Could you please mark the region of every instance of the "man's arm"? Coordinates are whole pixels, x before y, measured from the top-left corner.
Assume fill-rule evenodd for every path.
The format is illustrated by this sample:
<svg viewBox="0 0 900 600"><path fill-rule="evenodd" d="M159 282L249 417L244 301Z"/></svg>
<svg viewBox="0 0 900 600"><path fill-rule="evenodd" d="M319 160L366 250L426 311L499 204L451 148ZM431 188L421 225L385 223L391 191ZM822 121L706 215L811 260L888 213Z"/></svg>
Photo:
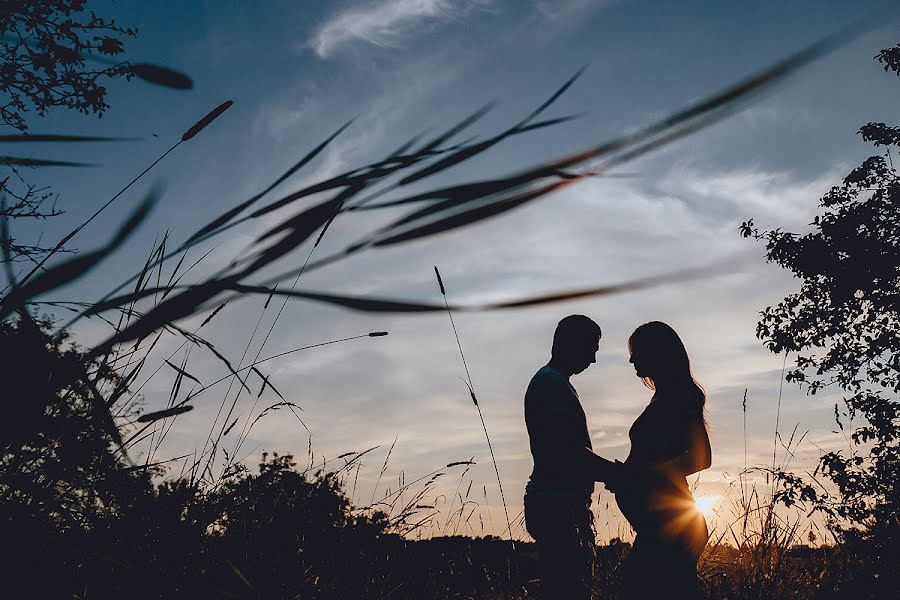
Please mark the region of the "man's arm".
<svg viewBox="0 0 900 600"><path fill-rule="evenodd" d="M621 466L598 455L586 446L580 446L566 437L553 441L549 446L548 451L553 457L553 464L570 477L589 477L593 480L606 483L619 475ZM554 419L550 418L547 424L554 424Z"/></svg>
<svg viewBox="0 0 900 600"><path fill-rule="evenodd" d="M574 461L580 464L580 471L590 473L592 478L596 481L606 483L615 479L620 475L621 469L621 463L617 463L608 460L596 454L590 449L586 447L582 447L576 452Z"/></svg>
<svg viewBox="0 0 900 600"><path fill-rule="evenodd" d="M526 398L526 419L531 437L552 462L555 468L563 472L569 477L589 477L595 481L605 482L619 472L620 466L599 456L586 446L582 445L579 438L572 430L574 424L572 411L566 407L565 399L571 395L563 382L552 379L546 379L530 386Z"/></svg>

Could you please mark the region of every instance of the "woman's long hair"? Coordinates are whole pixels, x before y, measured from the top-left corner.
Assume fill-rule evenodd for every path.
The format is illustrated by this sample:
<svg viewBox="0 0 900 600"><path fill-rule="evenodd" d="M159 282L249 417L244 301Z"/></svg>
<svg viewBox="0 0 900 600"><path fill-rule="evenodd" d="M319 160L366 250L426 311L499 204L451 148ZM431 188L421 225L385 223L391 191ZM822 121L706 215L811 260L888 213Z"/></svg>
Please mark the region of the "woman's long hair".
<svg viewBox="0 0 900 600"><path fill-rule="evenodd" d="M658 321L652 321L639 326L628 339L629 352L638 350L644 359L653 365L654 373L652 377L642 377L643 382L648 388L656 390L661 383L666 387L696 395L699 402L699 409L702 416L705 405L706 397L703 387L697 382L692 373L689 357L682 341L676 332L668 324Z"/></svg>

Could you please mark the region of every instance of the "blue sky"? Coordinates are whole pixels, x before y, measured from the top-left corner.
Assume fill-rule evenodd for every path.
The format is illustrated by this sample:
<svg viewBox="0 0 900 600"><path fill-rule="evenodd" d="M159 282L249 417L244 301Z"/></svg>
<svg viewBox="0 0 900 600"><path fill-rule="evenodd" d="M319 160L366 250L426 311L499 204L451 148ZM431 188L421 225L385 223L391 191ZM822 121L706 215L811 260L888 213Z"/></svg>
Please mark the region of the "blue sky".
<svg viewBox="0 0 900 600"><path fill-rule="evenodd" d="M499 103L472 131L485 136L524 117L583 64L589 69L547 115L584 114L579 120L509 139L482 158L443 174L445 183L505 174L627 132L728 85L882 5L876 2L741 3L620 1L378 0L371 2L96 2L93 9L140 31L127 45L129 58L174 66L195 79L192 92L174 92L135 81L110 83L110 110L100 119L56 112L31 124L31 131L136 136L142 141L77 149L40 147L36 153L103 164L92 169L43 171L33 175L57 190L66 215L41 226L45 239L57 238L89 214L182 135L183 130L216 104L232 98L235 105L197 138L182 146L74 241L77 248L98 245L154 182L165 185L165 196L127 248L97 272L60 293L67 298L94 299L138 268L156 236L167 229L178 242L216 215L260 190L351 116L358 119L317 161L278 188L283 193L377 157L425 129L440 131L492 99ZM744 464L741 397L748 388L748 463L771 462L782 358L768 354L754 335L757 313L795 287L789 275L762 261L762 247L738 236L738 224L752 216L760 226L803 229L814 215L818 197L872 151L854 133L869 120L897 121L898 82L871 59L878 50L898 42L885 26L823 58L732 118L622 168L627 178L590 179L502 217L426 240L365 254L302 277L300 288L439 301L431 267L440 266L452 301L473 302L610 283L733 258L733 269L706 280L678 282L650 290L527 310L458 314L456 323L497 455L511 516L518 513L530 463L521 399L531 374L547 360L554 324L568 313L590 314L605 330L596 366L572 380L582 395L596 451L613 459L627 455L627 428L650 398L630 369L625 342L633 328L648 320L665 320L682 335L706 390L715 464L699 478L697 494L720 495ZM331 346L269 363L272 381L287 398L302 406L316 455L327 458L381 444L360 472L358 500L368 501L389 445L398 438L378 492L447 464L475 456L477 463L465 476L488 490L482 519L499 524L503 518L481 425L459 376L464 374L447 315L377 317L296 301L287 305L261 355L374 330L389 330L390 336ZM841 447L844 439L832 434L834 394L809 398L799 388L784 386L780 429L811 430L793 464L809 466L822 448ZM252 460L266 449L306 456L308 436L289 413L277 412L260 419L241 451ZM263 298L231 304L203 331L237 363L260 313ZM158 458L185 454L202 445L223 395L209 393L176 422ZM323 256L385 220L378 215L337 220L323 242ZM260 226L229 232L208 263L224 264L244 249ZM163 372L143 388L148 411L164 406L171 380ZM222 375L214 360L194 350L189 369L206 383ZM252 418L276 399L252 395L237 400L241 418ZM86 343L104 335L101 323L86 323L79 331ZM454 493L457 471L436 482L435 495ZM181 342L167 339L152 356L158 363ZM295 266L306 252L294 254L281 268ZM276 310L270 308L262 323L266 331ZM39 230L23 228L18 235L37 236Z"/></svg>

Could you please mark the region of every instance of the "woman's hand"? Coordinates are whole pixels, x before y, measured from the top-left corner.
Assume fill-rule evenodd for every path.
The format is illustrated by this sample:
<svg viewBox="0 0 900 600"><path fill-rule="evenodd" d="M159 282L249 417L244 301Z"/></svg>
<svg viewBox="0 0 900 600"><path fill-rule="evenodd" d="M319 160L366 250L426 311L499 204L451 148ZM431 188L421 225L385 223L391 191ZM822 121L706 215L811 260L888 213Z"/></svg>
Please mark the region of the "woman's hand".
<svg viewBox="0 0 900 600"><path fill-rule="evenodd" d="M626 492L630 490L645 488L653 483L654 481L667 479L664 465L637 466L621 462L617 460L613 463L616 467L612 470L612 474L607 480L603 482L605 486L610 492L615 493Z"/></svg>
<svg viewBox="0 0 900 600"><path fill-rule="evenodd" d="M603 481L605 488L613 493L617 493L622 487L627 486L627 482L634 477L630 468L616 458L609 471L609 475L607 479Z"/></svg>
<svg viewBox="0 0 900 600"><path fill-rule="evenodd" d="M648 501L646 481L649 471L644 468L621 462L617 460L615 464L615 476L604 482L607 489L614 494L616 503L626 520L637 530L646 519L648 512Z"/></svg>

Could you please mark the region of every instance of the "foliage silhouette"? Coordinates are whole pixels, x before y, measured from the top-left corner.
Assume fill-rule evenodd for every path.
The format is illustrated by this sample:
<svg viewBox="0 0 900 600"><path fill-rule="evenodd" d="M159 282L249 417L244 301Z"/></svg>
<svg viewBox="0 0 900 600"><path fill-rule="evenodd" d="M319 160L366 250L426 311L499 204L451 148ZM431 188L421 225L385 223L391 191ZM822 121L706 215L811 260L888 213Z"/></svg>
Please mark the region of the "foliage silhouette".
<svg viewBox="0 0 900 600"><path fill-rule="evenodd" d="M813 219L811 232L802 235L777 229L760 232L751 220L741 224L741 235L766 242L766 260L789 270L800 280L800 289L762 312L756 334L773 353L794 353L794 365L785 379L805 385L810 395L834 385L844 393L843 406L834 405L835 423L841 431L850 430L850 456L836 450L822 455L818 469L835 487L826 489L814 476L810 480L782 470L778 473L782 487L778 498L788 506L801 501L831 518L836 529L862 525L863 534L842 531L848 539L872 541L871 579L880 581L884 591L900 582L894 546L900 531L900 408L896 395L900 390L900 232L900 178L893 164L892 149L900 146L900 128L871 122L859 129L862 139L886 150L868 158L820 199L821 213ZM882 51L874 57L900 76L900 45ZM863 423L851 424L861 416Z"/></svg>
<svg viewBox="0 0 900 600"><path fill-rule="evenodd" d="M113 59L124 52L123 38L135 36L137 31L85 11L86 0L51 0L37 3L15 0L4 3L0 11L0 117L5 125L24 132L16 135L0 135L0 142L56 143L61 142L103 142L133 140L128 138L48 134L28 134L26 116L33 112L42 117L52 108L61 107L101 116L108 107L102 80L133 76L151 83L175 89L192 88L191 78L168 67ZM0 182L0 197L4 198L0 211L0 219L10 220L23 218L44 219L62 214L55 206L47 211L43 206L55 194L26 182L21 174L20 168L53 167L86 167L95 165L75 161L3 155L0 161L11 173ZM10 235L3 239L3 262L8 273L14 272L12 263L33 262L36 266L24 279L28 278L42 268L48 257L64 251L65 238L53 248L16 243ZM104 64L103 68L89 68L84 61Z"/></svg>
<svg viewBox="0 0 900 600"><path fill-rule="evenodd" d="M6 125L24 131L27 127L23 114L33 109L41 116L53 107L62 107L100 114L109 107L105 100L106 90L98 81L104 78L127 77L130 73L127 64L122 63L100 69L92 69L85 66L85 54L96 53L102 56L115 56L124 53L123 38L136 36L136 30L120 26L113 20L106 20L92 13L84 14L85 0L51 0L38 3L18 1L5 2L0 15L0 28L2 56L0 67L0 89L6 98L0 102L0 117Z"/></svg>

